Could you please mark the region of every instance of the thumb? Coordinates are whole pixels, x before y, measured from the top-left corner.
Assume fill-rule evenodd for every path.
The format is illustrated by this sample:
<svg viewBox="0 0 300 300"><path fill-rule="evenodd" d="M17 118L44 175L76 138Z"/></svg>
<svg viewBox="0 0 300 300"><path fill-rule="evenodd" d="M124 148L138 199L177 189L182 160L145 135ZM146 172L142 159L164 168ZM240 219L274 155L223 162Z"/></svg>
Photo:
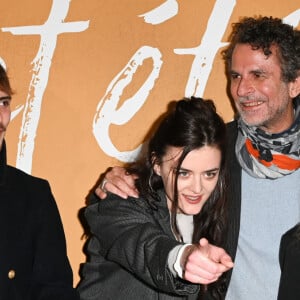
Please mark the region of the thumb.
<svg viewBox="0 0 300 300"><path fill-rule="evenodd" d="M224 254L220 259L220 262L224 265L229 268L231 268L235 265L234 264L231 258L228 254Z"/></svg>

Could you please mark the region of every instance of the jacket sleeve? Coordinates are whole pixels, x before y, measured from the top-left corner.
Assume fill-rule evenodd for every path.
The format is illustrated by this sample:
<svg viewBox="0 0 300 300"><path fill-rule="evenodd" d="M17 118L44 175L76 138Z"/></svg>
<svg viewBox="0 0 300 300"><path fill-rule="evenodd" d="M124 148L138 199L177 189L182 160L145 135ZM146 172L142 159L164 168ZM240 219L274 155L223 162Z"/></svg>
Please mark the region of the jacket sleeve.
<svg viewBox="0 0 300 300"><path fill-rule="evenodd" d="M143 281L163 292L171 292L179 294L193 293L198 290L198 286L187 282L179 278L174 277L168 267L167 261L169 252L180 243L166 233L157 219L153 217L153 211L141 203L146 203L141 199L130 198L126 200L120 199L114 195L109 195L109 198L87 208L86 213L86 217L93 235L98 239L99 251L104 258L120 265Z"/></svg>
<svg viewBox="0 0 300 300"><path fill-rule="evenodd" d="M278 295L278 300L300 299L299 273L300 265L300 240L299 236L300 230L300 226L298 223L297 225L285 233L281 239L279 255L280 266L281 270L281 275L279 288Z"/></svg>
<svg viewBox="0 0 300 300"><path fill-rule="evenodd" d="M66 242L62 224L57 206L49 185L47 181L36 179L37 181L33 183L32 197L36 197L34 213L35 224L34 249L33 273L31 287L31 299L56 300L71 300L80 299L73 287L73 277L66 250Z"/></svg>

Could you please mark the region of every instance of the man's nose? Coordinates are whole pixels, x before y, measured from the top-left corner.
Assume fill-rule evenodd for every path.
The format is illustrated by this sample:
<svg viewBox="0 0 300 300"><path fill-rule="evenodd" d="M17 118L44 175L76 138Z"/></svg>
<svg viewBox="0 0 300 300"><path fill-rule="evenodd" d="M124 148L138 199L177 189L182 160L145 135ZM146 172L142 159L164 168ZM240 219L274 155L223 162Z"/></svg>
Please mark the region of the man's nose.
<svg viewBox="0 0 300 300"><path fill-rule="evenodd" d="M249 79L241 78L238 85L237 90L237 95L241 97L247 96L252 93L254 92L254 87L252 81Z"/></svg>

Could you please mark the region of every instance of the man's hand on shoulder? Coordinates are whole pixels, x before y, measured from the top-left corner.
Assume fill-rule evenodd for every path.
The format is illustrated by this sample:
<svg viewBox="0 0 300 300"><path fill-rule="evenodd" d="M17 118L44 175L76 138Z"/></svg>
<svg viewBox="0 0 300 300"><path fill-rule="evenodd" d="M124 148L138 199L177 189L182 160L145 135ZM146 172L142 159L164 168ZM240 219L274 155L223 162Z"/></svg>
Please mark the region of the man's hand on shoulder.
<svg viewBox="0 0 300 300"><path fill-rule="evenodd" d="M135 180L137 177L136 175L127 173L125 168L119 167L117 166L110 169L105 175L99 186L96 188L95 193L102 200L106 198L108 192L115 194L125 199L127 199L129 196L137 198L139 196L137 190L135 186Z"/></svg>

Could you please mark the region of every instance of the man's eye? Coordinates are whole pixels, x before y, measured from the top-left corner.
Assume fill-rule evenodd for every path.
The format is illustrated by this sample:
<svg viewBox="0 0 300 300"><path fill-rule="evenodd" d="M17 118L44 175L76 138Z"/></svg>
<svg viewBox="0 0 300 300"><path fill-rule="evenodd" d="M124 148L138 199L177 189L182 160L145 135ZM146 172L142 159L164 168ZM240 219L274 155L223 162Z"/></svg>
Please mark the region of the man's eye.
<svg viewBox="0 0 300 300"><path fill-rule="evenodd" d="M1 97L0 100L0 106L4 107L8 107L10 106L11 98L12 97L8 96L6 97Z"/></svg>
<svg viewBox="0 0 300 300"><path fill-rule="evenodd" d="M240 78L240 75L236 73L231 73L231 79L236 79Z"/></svg>
<svg viewBox="0 0 300 300"><path fill-rule="evenodd" d="M7 100L3 100L1 101L0 102L0 106L8 107L10 104L11 103Z"/></svg>
<svg viewBox="0 0 300 300"><path fill-rule="evenodd" d="M264 77L262 73L255 73L254 76L256 78L263 78Z"/></svg>

